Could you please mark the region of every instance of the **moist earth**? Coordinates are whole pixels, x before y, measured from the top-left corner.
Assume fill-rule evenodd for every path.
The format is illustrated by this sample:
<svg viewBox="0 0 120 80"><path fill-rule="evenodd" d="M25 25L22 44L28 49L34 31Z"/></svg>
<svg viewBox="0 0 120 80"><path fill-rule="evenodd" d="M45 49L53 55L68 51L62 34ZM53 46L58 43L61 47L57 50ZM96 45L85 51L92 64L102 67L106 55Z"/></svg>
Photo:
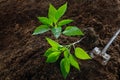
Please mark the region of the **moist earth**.
<svg viewBox="0 0 120 80"><path fill-rule="evenodd" d="M46 36L55 40L54 36L50 32L46 32L45 34L34 36L32 34L35 28L41 24L41 23L38 22L37 17L40 16L47 16L48 8L50 3L51 3L57 8L66 2L68 2L68 7L67 11L63 17L62 18L62 19L67 18L72 19L75 21L69 25L74 25L80 28L85 34L84 36L86 37L83 41L76 45L77 46L81 47L87 51L88 53L96 46L102 49L113 35L120 27L120 0L0 0L0 80L64 80L63 76L61 74L59 67L59 62L53 63L54 64L49 64L45 62L46 59L43 55L45 51L49 48L49 44L46 42L45 38ZM107 51L108 54L111 55L111 58L107 65L104 66L102 65L94 59L90 60L83 61L79 61L81 70L79 71L71 67L71 71L66 80L120 80L120 36L117 37L117 38ZM80 39L80 37L68 37L61 35L58 41L61 44L68 44L76 41Z"/></svg>

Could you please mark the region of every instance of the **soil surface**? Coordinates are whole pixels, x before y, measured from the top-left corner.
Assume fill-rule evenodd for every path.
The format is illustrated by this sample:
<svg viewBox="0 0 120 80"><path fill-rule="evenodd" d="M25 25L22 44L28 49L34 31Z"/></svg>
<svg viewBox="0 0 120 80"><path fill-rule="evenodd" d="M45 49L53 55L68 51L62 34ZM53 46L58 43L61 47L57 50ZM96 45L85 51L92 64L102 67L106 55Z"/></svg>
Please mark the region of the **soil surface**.
<svg viewBox="0 0 120 80"><path fill-rule="evenodd" d="M50 38L55 39L51 33L52 32L48 32L46 33L41 35L33 36L32 35L34 29L42 23L38 23L37 17L40 16L47 16L47 12L49 5L49 3L51 3L57 7L61 6L63 4L67 1L68 3L68 9L66 13L62 18L69 18L74 20L74 22L70 24L72 25L76 25L84 31L86 37L81 43L76 45L81 47L87 51L90 52L93 48L97 46L101 48L102 49L107 43L112 36L120 27L120 0L0 0L0 80L64 80L61 74L59 67L59 63L57 63L49 64L45 62L46 58L43 55L45 51L49 46L45 39L45 36L48 36ZM67 80L120 80L120 36L117 37L117 38L107 51L108 54L112 56L110 60L106 66L103 66L95 60L80 61L81 65L81 71L77 71L76 69L72 68L70 73L68 77L67 76ZM58 41L62 44L68 44L76 41L80 39L79 37L68 37L61 35Z"/></svg>

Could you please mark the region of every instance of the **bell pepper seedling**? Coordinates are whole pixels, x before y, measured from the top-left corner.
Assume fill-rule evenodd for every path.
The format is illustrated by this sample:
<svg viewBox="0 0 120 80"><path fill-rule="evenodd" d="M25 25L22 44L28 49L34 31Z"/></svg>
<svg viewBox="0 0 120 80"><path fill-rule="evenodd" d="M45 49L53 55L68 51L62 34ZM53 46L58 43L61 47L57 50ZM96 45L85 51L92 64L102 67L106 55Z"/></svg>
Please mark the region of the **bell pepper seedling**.
<svg viewBox="0 0 120 80"><path fill-rule="evenodd" d="M59 58L61 55L62 59L60 61L60 69L64 78L66 79L66 78L70 71L71 66L72 66L78 70L80 70L80 68L79 64L77 60L77 58L84 60L91 59L91 58L83 49L79 47L75 47L75 44L79 43L82 40L79 40L73 43L66 45L61 45L57 42L49 38L46 38L47 42L49 43L51 47L49 49L48 48L44 54L45 58L46 56L47 58L46 62L48 63L52 63L56 62ZM64 4L60 7L57 9L51 4L50 4L48 12L48 17L38 17L39 20L42 24L39 26L34 30L33 35L43 34L44 33L50 30L56 39L58 39L59 38L61 34L68 36L80 36L84 35L83 33L78 27L74 26L67 26L64 31L62 31L62 27L74 21L70 19L67 19L61 20L61 18L65 13L67 9L67 3L66 3ZM71 53L71 48L75 49L74 50L74 54Z"/></svg>
<svg viewBox="0 0 120 80"><path fill-rule="evenodd" d="M78 28L75 26L67 26L65 30L62 32L62 26L64 26L74 21L70 19L65 19L61 20L61 18L65 13L67 9L67 3L64 4L60 7L57 9L51 4L50 4L48 12L48 17L38 17L38 20L43 24L39 26L34 30L33 35L43 34L44 33L50 30L51 30L52 33L56 39L60 37L61 34L63 34L67 36L76 36L83 35L82 31Z"/></svg>

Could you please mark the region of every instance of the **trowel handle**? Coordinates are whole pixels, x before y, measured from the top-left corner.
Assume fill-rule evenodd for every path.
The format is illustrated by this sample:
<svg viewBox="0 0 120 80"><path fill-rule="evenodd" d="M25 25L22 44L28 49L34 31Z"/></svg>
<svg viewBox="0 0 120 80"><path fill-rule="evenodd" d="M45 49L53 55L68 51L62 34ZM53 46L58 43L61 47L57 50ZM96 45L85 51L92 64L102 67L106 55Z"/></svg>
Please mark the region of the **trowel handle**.
<svg viewBox="0 0 120 80"><path fill-rule="evenodd" d="M108 43L104 48L101 53L103 54L106 53L107 50L116 37L119 35L120 31L120 28L113 36Z"/></svg>

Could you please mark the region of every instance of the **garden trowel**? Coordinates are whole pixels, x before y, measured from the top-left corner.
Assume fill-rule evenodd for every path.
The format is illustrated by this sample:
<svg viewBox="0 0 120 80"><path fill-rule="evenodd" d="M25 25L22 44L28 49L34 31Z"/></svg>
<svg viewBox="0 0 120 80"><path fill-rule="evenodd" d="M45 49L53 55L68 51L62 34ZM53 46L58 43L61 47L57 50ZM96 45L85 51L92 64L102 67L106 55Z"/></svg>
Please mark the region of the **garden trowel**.
<svg viewBox="0 0 120 80"><path fill-rule="evenodd" d="M120 29L118 30L117 31L113 36L108 43L103 49L104 50L100 50L100 48L96 47L90 52L90 56L101 63L102 65L106 65L110 59L112 57L110 55L106 53L107 50L112 43L119 34L120 33Z"/></svg>

